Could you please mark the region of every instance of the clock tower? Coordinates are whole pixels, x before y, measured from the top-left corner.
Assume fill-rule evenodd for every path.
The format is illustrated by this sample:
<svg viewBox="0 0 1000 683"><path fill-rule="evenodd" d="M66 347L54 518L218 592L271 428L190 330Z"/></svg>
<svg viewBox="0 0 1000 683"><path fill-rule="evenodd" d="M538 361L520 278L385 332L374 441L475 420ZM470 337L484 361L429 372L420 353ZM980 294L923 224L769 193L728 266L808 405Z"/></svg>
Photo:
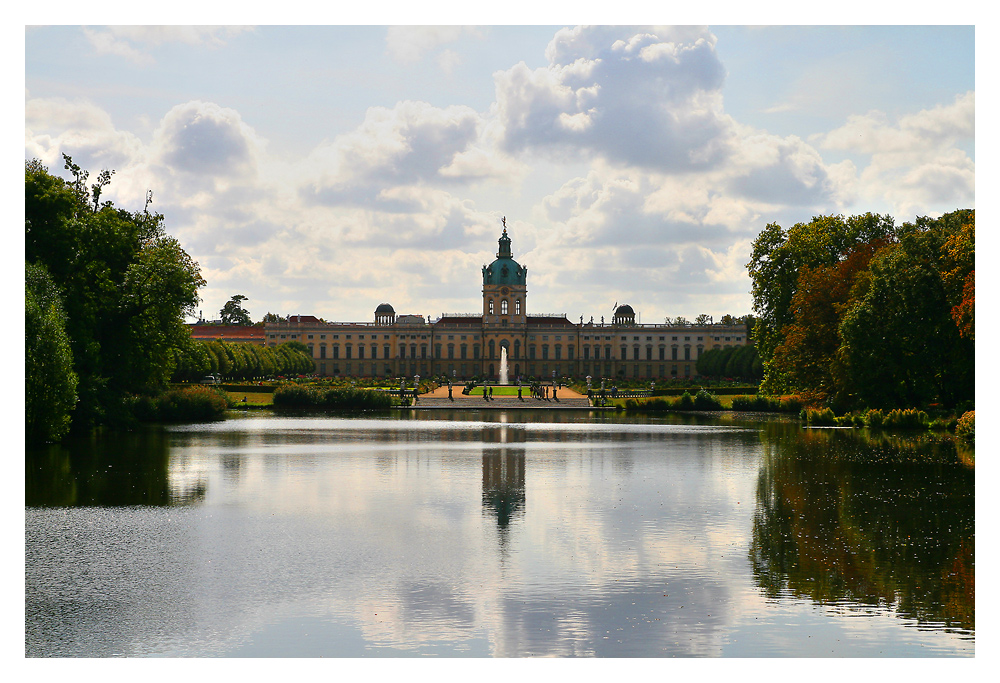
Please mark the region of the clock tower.
<svg viewBox="0 0 1000 683"><path fill-rule="evenodd" d="M511 241L507 233L504 217L504 230L498 241L499 247L495 260L488 266L483 266L483 321L486 326L508 327L524 325L527 319L526 308L526 280L527 268L522 266L512 258Z"/></svg>

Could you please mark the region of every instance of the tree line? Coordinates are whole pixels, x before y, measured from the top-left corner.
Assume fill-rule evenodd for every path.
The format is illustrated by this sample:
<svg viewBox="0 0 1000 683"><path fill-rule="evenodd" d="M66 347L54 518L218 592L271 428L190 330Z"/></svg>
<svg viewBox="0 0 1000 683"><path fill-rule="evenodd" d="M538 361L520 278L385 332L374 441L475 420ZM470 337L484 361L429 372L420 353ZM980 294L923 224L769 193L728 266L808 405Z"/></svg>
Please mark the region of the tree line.
<svg viewBox="0 0 1000 683"><path fill-rule="evenodd" d="M778 394L796 391L839 412L868 408L885 409L939 405L951 408L974 402L975 210L959 210L937 218L923 217L897 226L891 217L872 214L853 216L819 216L786 229L772 222L756 238L748 267L757 319L754 334L763 369L762 393Z"/></svg>
<svg viewBox="0 0 1000 683"><path fill-rule="evenodd" d="M57 440L70 431L85 433L96 426L128 423L132 396L163 391L175 368L175 350L191 339L183 318L194 313L200 287L205 285L198 265L165 230L163 216L149 211L153 194L147 193L143 210L132 212L101 201L102 190L111 182L113 171L101 171L96 182L88 186L89 174L64 154L64 167L73 178L68 181L52 174L37 159L25 162L25 421L27 442Z"/></svg>
<svg viewBox="0 0 1000 683"><path fill-rule="evenodd" d="M284 375L300 375L314 372L315 366L308 348L300 342L287 342L274 347L245 343L236 343L219 340L211 341L189 339L184 344L174 349L175 369L172 378L174 382L197 381L210 374L229 380L255 380Z"/></svg>
<svg viewBox="0 0 1000 683"><path fill-rule="evenodd" d="M763 370L757 350L752 344L744 346L734 346L705 351L699 357L696 364L696 368L699 375L705 377L720 377L759 380L763 374Z"/></svg>

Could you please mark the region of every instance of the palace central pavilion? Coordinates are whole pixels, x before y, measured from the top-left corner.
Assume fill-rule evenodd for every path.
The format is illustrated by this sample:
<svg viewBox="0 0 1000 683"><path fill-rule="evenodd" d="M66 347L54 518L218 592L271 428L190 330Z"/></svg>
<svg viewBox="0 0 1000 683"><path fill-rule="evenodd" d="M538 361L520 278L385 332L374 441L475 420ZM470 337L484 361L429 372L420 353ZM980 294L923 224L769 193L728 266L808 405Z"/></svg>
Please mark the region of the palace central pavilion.
<svg viewBox="0 0 1000 683"><path fill-rule="evenodd" d="M398 315L389 303L377 305L373 322L325 322L313 316L289 316L288 320L265 325L266 343L272 346L289 341L300 341L310 348L319 376L388 377L419 376L466 380L474 377L497 380L503 349L507 353L509 381L591 376L595 378L646 380L693 377L698 356L706 350L747 344L747 330L745 324L671 325L636 324L634 311L630 305L619 305L610 324L571 321L564 315L540 315L527 313L527 269L512 258L511 241L504 227L495 261L482 268L482 313L443 315L432 322L419 315Z"/></svg>

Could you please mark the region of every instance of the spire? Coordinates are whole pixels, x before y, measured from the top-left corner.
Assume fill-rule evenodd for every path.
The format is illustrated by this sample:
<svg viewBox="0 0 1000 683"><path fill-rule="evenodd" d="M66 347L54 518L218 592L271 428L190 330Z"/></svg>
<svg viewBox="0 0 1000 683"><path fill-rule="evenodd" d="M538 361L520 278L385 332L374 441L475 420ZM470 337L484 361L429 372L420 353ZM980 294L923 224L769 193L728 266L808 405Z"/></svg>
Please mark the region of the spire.
<svg viewBox="0 0 1000 683"><path fill-rule="evenodd" d="M510 249L511 241L507 234L506 227L506 220L503 216L503 232L499 240L499 250L497 254L497 258L512 258L511 247Z"/></svg>

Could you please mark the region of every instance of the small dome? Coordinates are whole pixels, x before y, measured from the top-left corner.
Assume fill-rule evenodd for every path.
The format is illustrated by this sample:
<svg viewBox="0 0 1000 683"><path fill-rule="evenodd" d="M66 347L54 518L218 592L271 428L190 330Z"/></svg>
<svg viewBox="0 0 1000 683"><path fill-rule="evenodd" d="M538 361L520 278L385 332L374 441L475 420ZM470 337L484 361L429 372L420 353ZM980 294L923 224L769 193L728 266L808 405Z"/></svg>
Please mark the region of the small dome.
<svg viewBox="0 0 1000 683"><path fill-rule="evenodd" d="M377 315L383 314L387 314L391 315L395 314L394 308L388 303L382 303L376 308L375 313Z"/></svg>
<svg viewBox="0 0 1000 683"><path fill-rule="evenodd" d="M613 325L635 325L635 313L632 307L626 304L616 307L613 319Z"/></svg>

